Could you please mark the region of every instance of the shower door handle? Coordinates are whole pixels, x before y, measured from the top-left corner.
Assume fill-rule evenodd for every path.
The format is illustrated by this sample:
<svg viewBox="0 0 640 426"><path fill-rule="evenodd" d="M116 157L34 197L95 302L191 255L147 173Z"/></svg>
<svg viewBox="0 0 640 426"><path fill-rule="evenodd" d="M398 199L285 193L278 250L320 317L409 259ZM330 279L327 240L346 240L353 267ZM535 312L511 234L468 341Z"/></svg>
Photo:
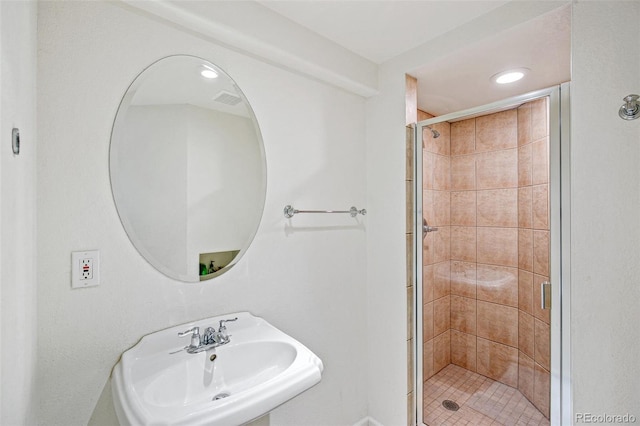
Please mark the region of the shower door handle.
<svg viewBox="0 0 640 426"><path fill-rule="evenodd" d="M551 307L551 283L547 281L541 283L541 309L545 310L546 309L550 309Z"/></svg>

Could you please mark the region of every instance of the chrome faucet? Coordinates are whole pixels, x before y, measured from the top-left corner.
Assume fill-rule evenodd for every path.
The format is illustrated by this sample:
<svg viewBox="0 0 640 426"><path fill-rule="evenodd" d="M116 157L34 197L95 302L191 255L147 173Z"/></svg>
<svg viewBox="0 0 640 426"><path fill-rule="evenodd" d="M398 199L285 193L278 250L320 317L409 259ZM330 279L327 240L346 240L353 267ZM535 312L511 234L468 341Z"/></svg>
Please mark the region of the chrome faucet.
<svg viewBox="0 0 640 426"><path fill-rule="evenodd" d="M215 333L215 339L221 344L225 344L229 342L230 341L230 337L226 332L226 328L225 323L230 322L236 321L238 319L237 317L232 319L220 320L219 323L219 328L217 333Z"/></svg>
<svg viewBox="0 0 640 426"><path fill-rule="evenodd" d="M229 343L231 336L226 333L226 328L225 323L235 321L239 318L230 319L220 320L218 331L215 331L215 327L207 327L201 338L199 327L192 327L191 329L178 333L178 337L191 336L191 344L183 348L189 353L197 353Z"/></svg>
<svg viewBox="0 0 640 426"><path fill-rule="evenodd" d="M191 336L191 341L190 345L185 348L188 350L195 350L201 346L201 341L199 331L199 327L192 327L192 328L183 332L178 333L178 337Z"/></svg>

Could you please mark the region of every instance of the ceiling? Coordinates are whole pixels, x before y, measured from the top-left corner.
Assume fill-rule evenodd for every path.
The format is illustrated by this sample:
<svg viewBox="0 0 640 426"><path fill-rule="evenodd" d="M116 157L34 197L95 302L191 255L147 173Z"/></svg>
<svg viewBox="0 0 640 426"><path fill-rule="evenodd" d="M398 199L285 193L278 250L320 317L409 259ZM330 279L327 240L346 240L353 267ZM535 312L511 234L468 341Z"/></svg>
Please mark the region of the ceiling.
<svg viewBox="0 0 640 426"><path fill-rule="evenodd" d="M410 72L418 81L418 107L435 115L442 115L541 89L570 80L570 6L566 5L480 42L470 42L467 47L431 62L426 57L425 66ZM509 2L506 1L435 1L425 0L403 1L379 0L343 0L329 1L307 0L257 0L260 4L369 60L379 64L451 31ZM525 79L507 86L499 86L489 80L492 75L509 69L522 67L530 69Z"/></svg>
<svg viewBox="0 0 640 426"><path fill-rule="evenodd" d="M387 67L403 66L410 57L411 68L401 69L418 79L418 108L435 115L441 115L462 110L559 84L570 80L571 4L569 0L544 1L510 0L256 0L249 1L231 0L208 1L188 0L161 0L155 1L121 0L128 6L132 6L191 31L244 52L366 97L377 95L379 71ZM499 86L490 80L491 76L508 69L525 67L530 70L523 80L507 86ZM465 34L477 34L477 39L465 39ZM458 46L447 54L445 46ZM492 25L504 29L491 31Z"/></svg>
<svg viewBox="0 0 640 426"><path fill-rule="evenodd" d="M570 6L565 6L479 42L469 44L466 48L458 50L410 73L418 79L418 108L436 116L459 111L556 85L571 80L570 49L571 45L570 30ZM500 72L515 68L529 68L528 72L521 81L505 85L499 85L490 78Z"/></svg>
<svg viewBox="0 0 640 426"><path fill-rule="evenodd" d="M418 0L335 0L331 1L315 0L256 0L262 5L373 62L380 64L497 8L509 2L504 0L444 1Z"/></svg>

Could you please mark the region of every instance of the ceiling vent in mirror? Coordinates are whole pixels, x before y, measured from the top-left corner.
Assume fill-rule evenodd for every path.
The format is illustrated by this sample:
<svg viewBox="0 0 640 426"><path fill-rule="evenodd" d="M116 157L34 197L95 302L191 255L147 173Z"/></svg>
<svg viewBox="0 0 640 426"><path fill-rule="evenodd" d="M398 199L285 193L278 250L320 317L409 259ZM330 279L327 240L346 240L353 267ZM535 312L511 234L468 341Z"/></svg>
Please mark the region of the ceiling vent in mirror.
<svg viewBox="0 0 640 426"><path fill-rule="evenodd" d="M232 93L222 90L224 91L220 91L214 98L214 101L222 103L228 105L234 106L243 100L238 96Z"/></svg>

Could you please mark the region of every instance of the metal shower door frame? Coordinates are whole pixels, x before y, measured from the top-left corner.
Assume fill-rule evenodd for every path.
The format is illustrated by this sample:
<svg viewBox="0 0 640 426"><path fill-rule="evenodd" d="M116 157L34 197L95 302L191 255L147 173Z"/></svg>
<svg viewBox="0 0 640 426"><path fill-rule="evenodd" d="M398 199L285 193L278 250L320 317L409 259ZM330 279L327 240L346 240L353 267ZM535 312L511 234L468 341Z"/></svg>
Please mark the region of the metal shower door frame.
<svg viewBox="0 0 640 426"><path fill-rule="evenodd" d="M423 393L422 290L423 280L422 247L423 190L422 183L422 132L424 127L446 121L459 121L514 108L524 103L545 97L549 97L549 199L550 221L550 274L552 307L551 312L551 381L550 422L552 426L572 425L572 394L570 373L570 169L570 82L556 86L532 92L481 106L421 121L413 125L414 133L414 188L413 261L415 277L413 334L415 338L413 359L415 408L416 425L424 426L423 411Z"/></svg>

